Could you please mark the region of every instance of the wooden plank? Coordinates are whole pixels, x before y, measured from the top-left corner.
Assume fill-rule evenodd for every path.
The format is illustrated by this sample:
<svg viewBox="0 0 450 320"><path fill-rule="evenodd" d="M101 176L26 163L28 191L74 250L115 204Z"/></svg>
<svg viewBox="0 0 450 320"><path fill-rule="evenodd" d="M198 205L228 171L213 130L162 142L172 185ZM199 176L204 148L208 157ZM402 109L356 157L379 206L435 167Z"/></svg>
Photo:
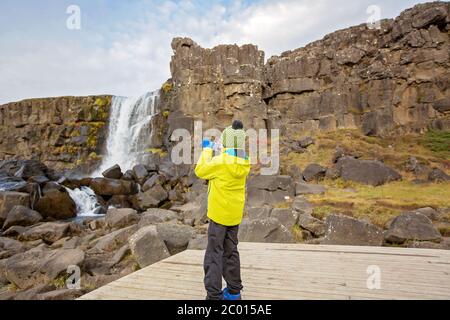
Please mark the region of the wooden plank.
<svg viewBox="0 0 450 320"><path fill-rule="evenodd" d="M450 299L450 252L443 250L372 247L336 246L289 244L240 243L239 247L241 258L242 276L245 288L243 293L244 299L428 299ZM80 298L80 299L203 299L205 295L203 284L203 262L204 251L185 251L181 253L115 281ZM381 270L381 290L368 290L366 283L368 276L366 272L369 265L378 265Z"/></svg>

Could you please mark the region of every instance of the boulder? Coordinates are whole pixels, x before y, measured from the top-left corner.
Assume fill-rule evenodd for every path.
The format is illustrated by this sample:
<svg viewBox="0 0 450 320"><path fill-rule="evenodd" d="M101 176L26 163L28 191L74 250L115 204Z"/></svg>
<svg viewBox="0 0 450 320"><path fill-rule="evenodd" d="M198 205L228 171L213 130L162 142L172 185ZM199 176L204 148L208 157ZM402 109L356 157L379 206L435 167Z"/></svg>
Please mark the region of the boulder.
<svg viewBox="0 0 450 320"><path fill-rule="evenodd" d="M246 204L251 207L271 206L283 203L285 203L294 196L294 191L290 191L284 190L279 189L275 191L262 190L256 189L247 189L247 193Z"/></svg>
<svg viewBox="0 0 450 320"><path fill-rule="evenodd" d="M292 177L279 175L280 176L274 176L256 175L258 176L253 176L248 179L247 186L248 189L252 189L272 191L280 190L293 191L293 182Z"/></svg>
<svg viewBox="0 0 450 320"><path fill-rule="evenodd" d="M299 146L302 148L308 148L309 146L314 144L315 142L314 138L307 136L308 137L304 137L298 141Z"/></svg>
<svg viewBox="0 0 450 320"><path fill-rule="evenodd" d="M23 301L31 301L38 300L38 295L49 291L55 290L57 288L53 285L55 284L48 283L44 283L42 284L38 284L29 289L25 290L23 290L15 294L14 299L14 300Z"/></svg>
<svg viewBox="0 0 450 320"><path fill-rule="evenodd" d="M144 211L148 209L157 207L164 201L168 198L168 193L161 185L157 185L150 189L145 192L141 192L131 197L130 198L133 208L139 211Z"/></svg>
<svg viewBox="0 0 450 320"><path fill-rule="evenodd" d="M43 284L48 283L66 272L68 267L72 265L81 265L85 257L83 251L76 249L72 249L48 250L41 246L13 256L5 261L5 274L8 280L16 285L19 289L27 289L38 284Z"/></svg>
<svg viewBox="0 0 450 320"><path fill-rule="evenodd" d="M208 242L208 236L205 234L200 234L202 235L198 235L194 238L190 240L187 249L190 250L206 250Z"/></svg>
<svg viewBox="0 0 450 320"><path fill-rule="evenodd" d="M25 250L25 246L19 241L16 240L3 237L0 237L0 260L3 259L9 258L9 257L21 252Z"/></svg>
<svg viewBox="0 0 450 320"><path fill-rule="evenodd" d="M77 216L77 210L76 205L74 201L66 190L59 190L55 188L53 189L44 190L44 195L38 201L35 206L36 211L37 211L45 218L49 218L59 220L69 219Z"/></svg>
<svg viewBox="0 0 450 320"><path fill-rule="evenodd" d="M114 179L102 178L93 178L90 184L90 188L98 195L104 196L125 195L135 195L138 191L138 187L135 183L131 181Z"/></svg>
<svg viewBox="0 0 450 320"><path fill-rule="evenodd" d="M321 237L324 236L325 232L325 223L320 220L316 218L314 218L311 214L305 213L307 214L300 214L298 218L298 225L303 229L308 231L312 234L317 237Z"/></svg>
<svg viewBox="0 0 450 320"><path fill-rule="evenodd" d="M195 236L195 231L193 227L187 225L172 223L162 223L157 225L157 231L159 236L165 243L168 249L171 254L175 254L180 252L186 249L190 240Z"/></svg>
<svg viewBox="0 0 450 320"><path fill-rule="evenodd" d="M399 180L403 177L398 172L379 161L371 160L361 160L346 156L339 159L336 165L340 177L347 181L353 181L369 185L378 186L393 181Z"/></svg>
<svg viewBox="0 0 450 320"><path fill-rule="evenodd" d="M70 300L74 300L78 298L84 294L85 293L81 290L77 289L57 289L59 290L55 290L43 293L37 295L37 300L58 301Z"/></svg>
<svg viewBox="0 0 450 320"><path fill-rule="evenodd" d="M129 245L133 256L136 260L140 267L143 268L171 256L163 240L159 237L156 226L147 226L141 229L140 229L130 237L129 241Z"/></svg>
<svg viewBox="0 0 450 320"><path fill-rule="evenodd" d="M0 176L0 190L3 192L8 191L15 192L26 192L25 190L27 187L28 183L22 179L20 178L8 176Z"/></svg>
<svg viewBox="0 0 450 320"><path fill-rule="evenodd" d="M113 179L121 179L123 175L122 171L119 165L114 165L113 167L109 168L103 172L102 171L102 175L106 178Z"/></svg>
<svg viewBox="0 0 450 320"><path fill-rule="evenodd" d="M171 207L171 209L179 213L181 220L185 221L189 221L191 225L204 225L207 221L207 192L200 194L194 199L189 202L182 205L176 205Z"/></svg>
<svg viewBox="0 0 450 320"><path fill-rule="evenodd" d="M0 162L0 172L3 172L10 176L14 176L26 180L34 176L45 176L48 169L46 165L36 160L6 160Z"/></svg>
<svg viewBox="0 0 450 320"><path fill-rule="evenodd" d="M178 215L175 211L164 209L155 208L151 208L141 214L141 217L138 226L140 228L149 225L178 220Z"/></svg>
<svg viewBox="0 0 450 320"><path fill-rule="evenodd" d="M323 194L326 192L326 188L324 186L315 184L311 184L300 182L295 184L295 189L296 195L315 194Z"/></svg>
<svg viewBox="0 0 450 320"><path fill-rule="evenodd" d="M2 234L2 236L6 237L15 238L20 236L21 234L30 229L29 227L17 226L12 226L4 231Z"/></svg>
<svg viewBox="0 0 450 320"><path fill-rule="evenodd" d="M310 214L310 216L313 212L313 205L303 196L297 196L294 200L292 204L292 209L298 212L300 213L298 214Z"/></svg>
<svg viewBox="0 0 450 320"><path fill-rule="evenodd" d="M435 182L441 182L450 181L450 176L440 169L436 168L433 168L430 172L428 176L428 181Z"/></svg>
<svg viewBox="0 0 450 320"><path fill-rule="evenodd" d="M157 174L153 174L150 178L148 178L142 187L142 191L144 191L144 192L152 188L156 185L161 185L165 183L165 177L162 175Z"/></svg>
<svg viewBox="0 0 450 320"><path fill-rule="evenodd" d="M426 208L421 208L414 211L424 215L432 221L436 221L440 219L442 215L441 214L441 213L434 209L430 207L424 207Z"/></svg>
<svg viewBox="0 0 450 320"><path fill-rule="evenodd" d="M318 181L324 178L327 170L327 168L317 164L310 164L304 169L303 173L303 177L306 182L314 181Z"/></svg>
<svg viewBox="0 0 450 320"><path fill-rule="evenodd" d="M135 210L128 208L118 209L114 208L110 208L107 212L105 219L107 225L111 228L119 229L135 224L139 222L140 217Z"/></svg>
<svg viewBox="0 0 450 320"><path fill-rule="evenodd" d="M139 164L135 166L132 169L134 177L137 182L142 185L146 180L149 174L148 170L147 170L146 166L142 165L143 164Z"/></svg>
<svg viewBox="0 0 450 320"><path fill-rule="evenodd" d="M251 207L246 209L246 218L248 218L250 220L259 220L268 219L272 210L272 208L268 206L263 206L261 207Z"/></svg>
<svg viewBox="0 0 450 320"><path fill-rule="evenodd" d="M432 24L439 24L443 23L445 25L448 12L445 7L436 7L438 6L426 9L415 16L411 26L418 29L425 28Z"/></svg>
<svg viewBox="0 0 450 320"><path fill-rule="evenodd" d="M206 223L207 221L207 213L208 201L208 197L207 193L199 195L196 200L195 200L198 205L192 212L192 217L194 221L194 225L201 225Z"/></svg>
<svg viewBox="0 0 450 320"><path fill-rule="evenodd" d="M0 191L0 225L4 225L3 224L8 214L14 206L21 205L26 207L30 207L30 198L29 194L25 193L6 191Z"/></svg>
<svg viewBox="0 0 450 320"><path fill-rule="evenodd" d="M113 195L107 202L107 203L106 207L123 208L130 208L131 206L131 202L130 204L128 196L124 195Z"/></svg>
<svg viewBox="0 0 450 320"><path fill-rule="evenodd" d="M295 211L289 208L290 209L278 208L274 208L271 212L270 217L277 219L284 226L289 230L291 230L293 226L297 224L298 218L298 212Z"/></svg>
<svg viewBox="0 0 450 320"><path fill-rule="evenodd" d="M137 225L133 225L128 227L117 230L107 234L95 240L95 245L91 250L94 252L111 252L123 246L127 242L131 235L137 231Z"/></svg>
<svg viewBox="0 0 450 320"><path fill-rule="evenodd" d="M118 250L116 252L113 256L110 262L111 262L111 266L113 266L119 263L131 252L130 249L129 244L127 243Z"/></svg>
<svg viewBox="0 0 450 320"><path fill-rule="evenodd" d="M243 220L240 226L238 235L239 241L246 242L275 243L294 243L293 237L290 231L280 223L277 219L273 218L269 218L262 220L253 220L243 219Z"/></svg>
<svg viewBox="0 0 450 320"><path fill-rule="evenodd" d="M36 183L40 185L43 185L50 181L46 176L31 176L27 181L31 183Z"/></svg>
<svg viewBox="0 0 450 320"><path fill-rule="evenodd" d="M42 216L37 212L26 207L19 205L13 207L9 213L7 214L6 219L3 225L3 230L6 230L12 226L30 226L38 223L43 220Z"/></svg>
<svg viewBox="0 0 450 320"><path fill-rule="evenodd" d="M133 181L134 179L134 174L132 170L127 170L123 175L121 179L124 180L129 181Z"/></svg>
<svg viewBox="0 0 450 320"><path fill-rule="evenodd" d="M438 230L434 226L431 220L423 214L416 212L406 212L395 218L391 223L389 228L386 233L385 238L386 241L392 243L403 243L408 240L417 241L432 241L439 242L442 238Z"/></svg>
<svg viewBox="0 0 450 320"><path fill-rule="evenodd" d="M40 239L47 243L53 243L62 238L68 235L71 229L70 223L48 222L30 228L18 236L20 241L32 241Z"/></svg>
<svg viewBox="0 0 450 320"><path fill-rule="evenodd" d="M325 221L325 236L321 243L323 244L336 245L348 245L371 246L381 246L383 243L384 235L383 230L367 222L358 220L350 217L339 215L329 215Z"/></svg>

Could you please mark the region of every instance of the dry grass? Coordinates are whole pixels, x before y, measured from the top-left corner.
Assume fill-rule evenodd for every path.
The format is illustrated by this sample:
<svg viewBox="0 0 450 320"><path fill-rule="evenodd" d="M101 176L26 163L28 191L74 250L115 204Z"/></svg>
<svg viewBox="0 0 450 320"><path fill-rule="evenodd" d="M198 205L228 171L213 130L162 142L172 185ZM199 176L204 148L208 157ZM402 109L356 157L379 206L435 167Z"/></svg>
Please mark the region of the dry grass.
<svg viewBox="0 0 450 320"><path fill-rule="evenodd" d="M308 196L310 200L315 206L314 215L318 218L324 219L328 214L337 213L351 216L361 219L365 219L379 226L385 226L388 221L402 212L423 207L432 207L437 208L450 207L450 183L444 183L414 184L410 181L415 178L412 173L405 170L411 156L415 156L421 164L431 167L437 167L450 174L450 132L440 131L431 131L423 135L409 135L396 137L391 139L365 136L358 130L340 130L327 133L306 134L294 138L296 139L309 135L314 136L316 143L308 148L305 153L291 152L280 157L281 172L289 172L289 166L296 165L302 170L311 163L315 163L328 167L332 167L332 158L336 148L340 146L348 154L358 155L361 159L377 159L394 168L402 174L403 181L391 183L378 187L374 187L341 180L324 180L322 183L328 187L328 191L323 195Z"/></svg>
<svg viewBox="0 0 450 320"><path fill-rule="evenodd" d="M338 131L326 133L319 133L315 135L316 144L308 148L304 154L292 152L286 155L281 156L281 161L282 167L286 168L294 164L303 169L310 163L316 163L326 166L330 166L332 157L337 146L342 147L348 154L357 154L363 159L378 159L400 171L409 179L409 174L404 172L405 166L410 156L414 156L423 164L438 167L446 171L450 170L450 148L447 152L446 150L450 133L446 132L430 132L424 135L412 135L397 137L390 139L375 137L369 137L364 135L358 130L338 130Z"/></svg>
<svg viewBox="0 0 450 320"><path fill-rule="evenodd" d="M331 182L327 180L323 183L329 188L325 194L308 196L309 200L316 206L314 215L319 218L323 218L327 215L333 213L339 213L349 215L358 218L366 218L376 225L383 226L391 219L400 213L407 210L412 210L424 207L430 207L437 208L450 207L450 183L433 183L416 185L408 181L393 182L379 187L375 187L353 183L344 186L339 186L340 183L347 184L342 182ZM349 186L351 190L347 189Z"/></svg>

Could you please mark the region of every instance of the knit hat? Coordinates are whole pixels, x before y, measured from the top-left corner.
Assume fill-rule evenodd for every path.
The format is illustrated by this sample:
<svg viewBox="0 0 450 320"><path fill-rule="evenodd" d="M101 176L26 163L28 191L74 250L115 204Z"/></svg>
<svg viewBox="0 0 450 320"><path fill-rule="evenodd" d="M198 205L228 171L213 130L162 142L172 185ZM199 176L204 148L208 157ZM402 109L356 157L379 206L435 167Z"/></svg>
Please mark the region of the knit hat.
<svg viewBox="0 0 450 320"><path fill-rule="evenodd" d="M244 130L243 129L239 129L235 130L230 126L225 129L222 134L221 137L222 144L224 148L240 149L244 149L245 147L245 142L246 134Z"/></svg>

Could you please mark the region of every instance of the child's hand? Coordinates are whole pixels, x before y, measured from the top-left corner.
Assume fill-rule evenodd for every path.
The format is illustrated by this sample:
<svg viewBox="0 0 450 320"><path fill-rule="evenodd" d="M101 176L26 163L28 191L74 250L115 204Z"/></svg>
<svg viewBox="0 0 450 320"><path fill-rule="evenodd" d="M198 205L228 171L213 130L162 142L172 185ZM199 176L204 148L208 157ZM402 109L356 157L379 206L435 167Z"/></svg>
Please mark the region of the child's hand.
<svg viewBox="0 0 450 320"><path fill-rule="evenodd" d="M208 139L204 139L202 142L202 148L209 148L214 149L214 143Z"/></svg>

